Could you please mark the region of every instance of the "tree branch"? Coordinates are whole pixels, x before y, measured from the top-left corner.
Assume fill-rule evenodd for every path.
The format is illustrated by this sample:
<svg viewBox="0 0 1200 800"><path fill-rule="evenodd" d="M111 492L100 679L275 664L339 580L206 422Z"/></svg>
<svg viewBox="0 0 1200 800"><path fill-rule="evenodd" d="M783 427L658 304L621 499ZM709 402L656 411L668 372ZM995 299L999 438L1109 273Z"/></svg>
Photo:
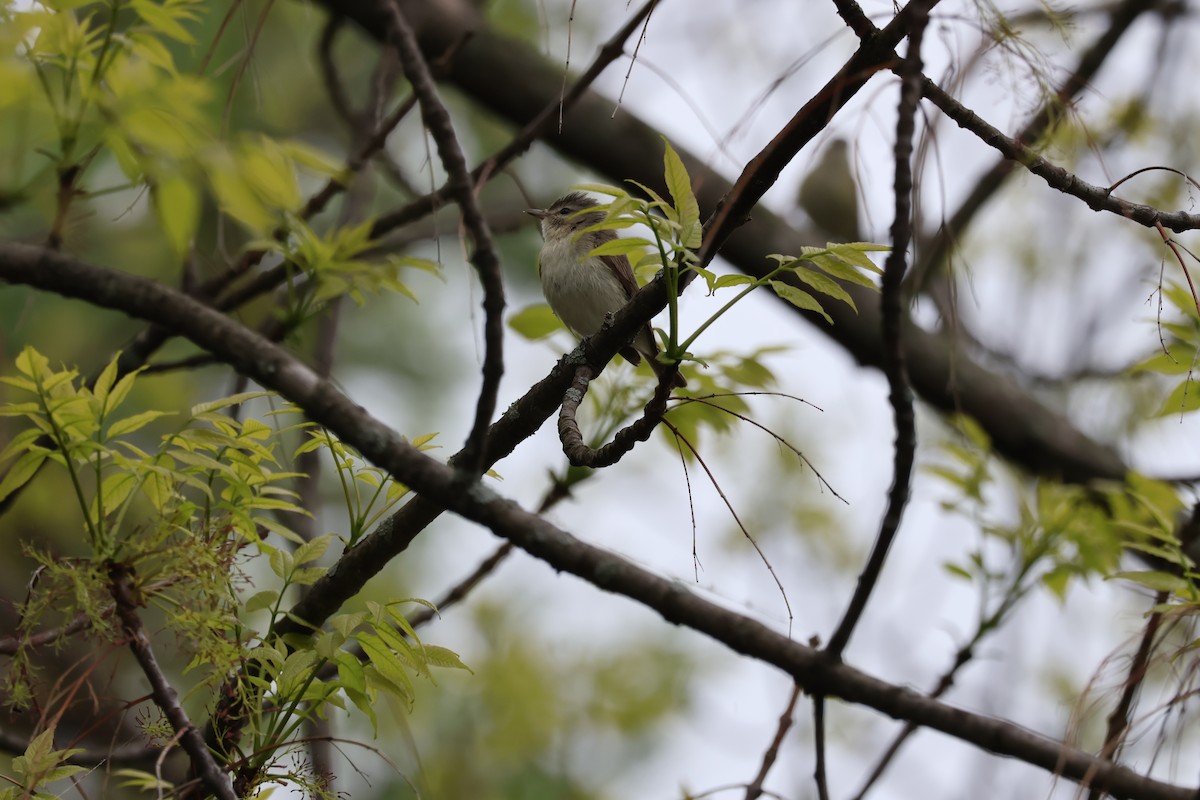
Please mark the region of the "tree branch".
<svg viewBox="0 0 1200 800"><path fill-rule="evenodd" d="M891 231L892 247L885 264L881 287L882 339L884 346L883 370L889 384L889 398L896 430L893 463L893 479L879 533L842 619L825 650L832 658L840 658L876 584L901 521L909 496L917 441L913 404L908 381L903 344L903 312L902 291L909 246L912 240L912 201L913 183L911 162L922 67L920 51L929 11L936 3L929 0L912 0L904 9L912 10L907 53L899 71L902 76L894 152L894 218Z"/></svg>
<svg viewBox="0 0 1200 800"><path fill-rule="evenodd" d="M777 760L780 748L785 737L793 722L794 710L802 691L801 686L797 683L792 690L787 704L778 721L775 734L764 755L758 772L746 789L745 800L755 800L763 794L763 785L771 768Z"/></svg>
<svg viewBox="0 0 1200 800"><path fill-rule="evenodd" d="M924 331L905 319L905 350L913 389L935 409L971 415L986 430L998 452L1033 473L1075 481L1123 477L1128 469L1117 452L1082 435L1068 418L1046 407L1007 376L992 373L975 362L947 334ZM522 42L492 31L478 19L467 21L430 4L418 33L426 52L436 52L449 40L471 34L447 67L447 78L480 105L520 126L526 124L548 105L558 103L562 66L548 61ZM547 143L613 181L634 178L662 193L667 191L661 176L661 140L657 131L628 112L610 120L613 101L588 90L565 115L563 129L546 139ZM754 216L723 244L720 254L743 272L760 277L766 272L767 254L797 252L811 240L762 206L754 208ZM836 305L826 309L836 323L831 326L788 305L789 311L814 321L817 331L831 337L862 365L877 367L882 364L878 299L874 292L849 289L860 313ZM731 187L728 181L695 156L675 146L690 173L701 208L714 208ZM377 35L376 21L363 3L349 2L336 5L370 35ZM653 315L653 301L643 307L646 319Z"/></svg>
<svg viewBox="0 0 1200 800"><path fill-rule="evenodd" d="M439 97L432 75L400 5L392 0L380 0L388 10L388 36L398 53L401 66L419 102L425 126L434 139L443 165L448 173L447 189L461 209L463 222L472 241L470 260L477 272L483 290L484 330L484 347L483 380L477 401L475 418L458 463L468 477L477 479L486 469L483 465L483 440L495 410L499 386L504 370L503 348L504 328L502 315L505 303L501 266L490 229L480 209L466 163L449 114Z"/></svg>
<svg viewBox="0 0 1200 800"><path fill-rule="evenodd" d="M584 441L576 416L595 373L588 366L581 366L577 369L571 386L564 395L558 419L558 432L564 453L572 465L598 469L614 465L639 442L646 441L663 418L673 385L671 381L676 372L665 372L657 385L653 396L639 419L617 432L609 443L597 449L590 448Z"/></svg>
<svg viewBox="0 0 1200 800"><path fill-rule="evenodd" d="M667 621L694 629L722 643L734 651L773 665L792 676L805 690L868 706L892 717L939 730L997 754L1014 757L1074 781L1090 776L1091 784L1119 798L1142 800L1192 800L1195 790L1158 781L1006 722L949 706L867 675L774 631L752 619L707 600L620 557L579 540L478 483L463 488L460 472L425 455L287 352L197 301L148 279L86 264L41 247L0 242L0 279L42 288L175 328L183 336L304 409L311 419L326 427L369 460L429 500L487 528L560 571L577 575L600 589L626 596L662 615ZM567 378L567 370L561 362L539 388ZM611 336L609 357L622 345ZM594 345L605 337L607 330L588 339ZM183 740L194 746L193 729Z"/></svg>
<svg viewBox="0 0 1200 800"><path fill-rule="evenodd" d="M181 745L190 758L193 770L213 795L221 800L239 800L228 777L216 763L199 730L193 725L178 700L178 696L159 666L149 640L144 631L137 613L131 574L127 566L110 562L109 569L110 591L116 604L116 612L131 649L151 686L154 699L180 738Z"/></svg>

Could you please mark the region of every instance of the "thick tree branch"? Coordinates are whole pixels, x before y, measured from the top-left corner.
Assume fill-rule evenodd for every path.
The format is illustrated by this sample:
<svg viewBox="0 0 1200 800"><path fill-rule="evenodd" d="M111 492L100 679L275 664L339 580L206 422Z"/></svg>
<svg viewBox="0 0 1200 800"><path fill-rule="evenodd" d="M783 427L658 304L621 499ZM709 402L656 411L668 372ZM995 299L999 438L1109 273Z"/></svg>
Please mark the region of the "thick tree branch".
<svg viewBox="0 0 1200 800"><path fill-rule="evenodd" d="M582 542L478 483L464 487L460 472L425 455L278 346L189 297L147 279L81 263L47 249L12 243L0 243L0 280L26 284L176 328L179 333L269 389L274 389L371 461L430 500L489 529L555 568L578 576L601 589L626 596L658 612L665 620L700 631L739 653L773 665L792 676L809 693L829 695L944 732L996 754L1011 756L1077 782L1089 775L1090 783L1115 797L1142 800L1191 800L1195 790L1163 783L1006 722L949 706L870 676L772 630L754 620L709 601L618 556ZM568 379L562 363L540 386L551 383L556 373ZM611 356L622 343L610 340ZM597 343L607 330L588 340Z"/></svg>

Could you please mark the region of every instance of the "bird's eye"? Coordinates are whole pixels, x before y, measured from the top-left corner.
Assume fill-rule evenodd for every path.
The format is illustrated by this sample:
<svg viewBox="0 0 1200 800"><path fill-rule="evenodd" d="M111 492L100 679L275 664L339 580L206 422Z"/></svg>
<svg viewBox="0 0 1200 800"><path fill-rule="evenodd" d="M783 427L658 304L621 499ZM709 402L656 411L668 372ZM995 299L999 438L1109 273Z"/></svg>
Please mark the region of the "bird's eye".
<svg viewBox="0 0 1200 800"><path fill-rule="evenodd" d="M570 207L565 207L559 210L559 216L566 216L573 212Z"/></svg>

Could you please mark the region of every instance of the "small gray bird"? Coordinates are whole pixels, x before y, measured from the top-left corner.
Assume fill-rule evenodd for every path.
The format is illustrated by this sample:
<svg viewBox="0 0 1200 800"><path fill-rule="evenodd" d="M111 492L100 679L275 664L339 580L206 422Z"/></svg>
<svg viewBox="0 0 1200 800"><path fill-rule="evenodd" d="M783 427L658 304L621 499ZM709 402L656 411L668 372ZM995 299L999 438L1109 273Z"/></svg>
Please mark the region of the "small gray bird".
<svg viewBox="0 0 1200 800"><path fill-rule="evenodd" d="M820 233L836 242L856 242L861 240L858 218L858 206L857 187L851 163L848 143L841 138L831 141L819 160L801 184L798 198L800 206L820 229Z"/></svg>
<svg viewBox="0 0 1200 800"><path fill-rule="evenodd" d="M546 209L528 209L527 213L537 217L544 242L538 257L538 270L545 297L552 310L571 331L582 338L598 332L610 314L614 314L626 304L638 289L629 260L623 255L587 256L591 250L617 237L613 230L595 230L579 236L580 231L602 221L605 215L598 211L581 214L576 212L598 205L596 200L581 192L572 192L555 201ZM633 365L639 364L643 355L660 380L664 372L674 372L673 385L681 388L687 383L674 368L656 360L659 349L649 324L638 330L631 343L618 352Z"/></svg>

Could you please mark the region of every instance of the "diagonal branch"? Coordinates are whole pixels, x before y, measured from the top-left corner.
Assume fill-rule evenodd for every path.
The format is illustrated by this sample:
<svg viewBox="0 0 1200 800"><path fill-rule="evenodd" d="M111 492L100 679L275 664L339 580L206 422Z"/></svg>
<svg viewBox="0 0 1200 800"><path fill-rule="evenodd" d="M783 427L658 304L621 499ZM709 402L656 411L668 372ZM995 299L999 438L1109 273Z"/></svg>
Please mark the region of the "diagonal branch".
<svg viewBox="0 0 1200 800"><path fill-rule="evenodd" d="M211 793L220 800L238 800L228 776L217 764L198 729L191 722L179 702L177 693L160 668L137 613L132 577L127 567L112 562L109 566L110 591L116 604L116 612L131 649L152 689L154 699L179 737L181 745L190 758L193 769Z"/></svg>
<svg viewBox="0 0 1200 800"><path fill-rule="evenodd" d="M435 140L440 157L448 175L447 188L461 209L463 222L472 241L473 250L470 259L478 274L483 291L484 327L484 347L483 379L476 407L475 418L459 463L466 475L474 479L483 474L483 439L495 410L500 382L504 371L503 348L504 329L502 316L505 303L501 266L491 232L479 206L463 153L456 136L450 115L438 96L432 75L400 5L392 0L381 0L389 9L389 38L397 50L401 65L419 102L425 126Z"/></svg>
<svg viewBox="0 0 1200 800"><path fill-rule="evenodd" d="M1074 69L1053 95L1025 125L1015 138L1019 141L1032 144L1043 138L1059 118L1056 112L1071 102L1091 81L1128 30L1140 15L1152 9L1146 0L1123 0L1111 10L1108 27L1081 55ZM974 185L970 193L923 250L920 265L915 265L908 282L919 292L935 274L944 268L950 249L963 234L977 214L996 193L1018 166L1015 162L1001 157Z"/></svg>
<svg viewBox="0 0 1200 800"><path fill-rule="evenodd" d="M846 702L864 705L896 718L941 731L999 755L1014 757L1076 782L1084 779L1115 797L1139 800L1192 800L1195 790L1155 780L1004 721L956 708L866 674L779 633L750 618L705 599L614 554L585 543L478 483L464 488L460 471L426 456L286 351L186 295L147 279L79 262L48 249L13 243L0 243L0 280L34 286L175 328L179 333L261 384L300 406L315 421L361 452L363 456L435 503L493 531L555 569L577 575L598 588L625 596L659 613L665 620L699 631L743 655L771 664L793 677L809 693L835 696ZM569 370L562 364L533 391L549 392L557 381L569 382ZM611 357L622 344L610 336ZM548 401L554 403L564 390L561 386ZM589 338L594 347L604 336Z"/></svg>
<svg viewBox="0 0 1200 800"><path fill-rule="evenodd" d="M972 416L988 432L997 452L1036 474L1081 481L1099 477L1120 479L1128 470L1116 450L1087 438L1064 416L1050 409L1012 380L981 367L945 333L931 333L905 321L905 347L913 389L933 408ZM562 67L545 59L521 41L498 33L478 22L469 28L471 36L447 66L447 79L481 106L517 125L525 125L549 104L557 103ZM594 92L585 92L565 116L563 130L547 139L548 144L611 180L619 182L632 177L662 193L667 191L661 176L661 139L657 131L627 111L616 121L610 119L613 101ZM755 207L753 217L723 244L720 255L746 274L762 276L768 253L796 253L811 240L765 207ZM815 319L817 331L832 338L862 365L879 367L882 355L877 296L872 292L849 290L860 312L830 306L833 327ZM690 173L701 208L713 209L731 189L728 180L684 149L675 146ZM420 35L427 52L437 52L442 43L464 34L468 27L461 19L429 6ZM369 35L376 21L356 4L337 4ZM656 302L645 297L642 311L648 319ZM808 317L790 305L789 312Z"/></svg>
<svg viewBox="0 0 1200 800"><path fill-rule="evenodd" d="M873 35L863 39L859 47L832 79L804 105L762 151L751 160L738 180L722 200L713 216L706 225L704 240L699 252L701 266L709 263L736 228L741 226L762 197L795 156L866 83L877 72L892 67L897 60L893 49L910 30L916 10L911 2L898 12L887 26Z"/></svg>

